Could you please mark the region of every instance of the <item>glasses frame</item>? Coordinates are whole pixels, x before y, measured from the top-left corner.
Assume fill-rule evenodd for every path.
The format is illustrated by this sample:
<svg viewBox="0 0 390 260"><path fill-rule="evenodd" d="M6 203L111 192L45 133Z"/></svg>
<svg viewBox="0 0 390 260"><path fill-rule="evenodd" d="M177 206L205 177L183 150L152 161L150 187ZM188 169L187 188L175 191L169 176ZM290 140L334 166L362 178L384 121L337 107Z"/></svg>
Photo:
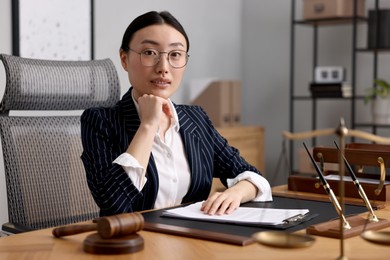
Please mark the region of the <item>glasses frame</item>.
<svg viewBox="0 0 390 260"><path fill-rule="evenodd" d="M168 52L165 52L159 51L155 49L149 48L151 49L145 49L140 52L137 52L136 50L129 48L129 50L139 55L141 64L146 67L152 67L156 65L160 62L161 58L161 55L165 53L166 55L167 53L167 59L170 66L175 69L179 69L185 67L187 64L190 56L186 51L180 50L172 50ZM178 52L176 51L184 52L185 54L185 59L186 61L184 65L179 67L176 67L171 64L170 55L173 52ZM151 65L145 65L142 61L142 56L144 51L145 51L147 50L156 51L154 52L158 53L158 58L155 64Z"/></svg>

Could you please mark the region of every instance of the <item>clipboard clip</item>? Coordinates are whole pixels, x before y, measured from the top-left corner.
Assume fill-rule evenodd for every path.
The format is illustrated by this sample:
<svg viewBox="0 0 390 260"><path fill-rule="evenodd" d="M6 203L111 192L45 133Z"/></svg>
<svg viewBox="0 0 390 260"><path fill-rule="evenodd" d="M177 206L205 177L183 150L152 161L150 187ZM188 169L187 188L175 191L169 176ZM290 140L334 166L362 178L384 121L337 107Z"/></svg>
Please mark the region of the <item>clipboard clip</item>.
<svg viewBox="0 0 390 260"><path fill-rule="evenodd" d="M283 222L285 224L290 224L295 222L299 222L305 219L308 214L307 212L306 214L302 215L304 214L298 214L294 216L284 219Z"/></svg>

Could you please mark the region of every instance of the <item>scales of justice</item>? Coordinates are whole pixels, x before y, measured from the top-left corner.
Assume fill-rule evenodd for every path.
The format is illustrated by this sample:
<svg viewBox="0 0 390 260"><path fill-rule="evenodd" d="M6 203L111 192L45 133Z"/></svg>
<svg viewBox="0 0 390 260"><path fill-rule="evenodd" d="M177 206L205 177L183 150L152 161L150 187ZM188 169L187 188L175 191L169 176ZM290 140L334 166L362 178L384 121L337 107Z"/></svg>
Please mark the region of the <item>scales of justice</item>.
<svg viewBox="0 0 390 260"><path fill-rule="evenodd" d="M338 219L315 225L306 229L306 234L302 234L274 231L265 231L256 233L253 237L258 243L281 248L292 248L307 247L313 244L316 240L311 235L325 236L335 238L340 240L340 255L337 259L348 259L344 252L344 240L350 237L360 235L361 238L370 242L390 246L390 231L380 231L382 229L390 226L390 221L386 219L378 218L375 213L371 204L363 188L355 174L345 155L345 137L353 137L363 139L377 144L390 145L390 138L383 137L362 131L346 128L342 117L339 126L334 129L330 128L297 133L283 132L284 140L296 140L312 138L322 136L329 136L334 135L338 136L339 143L335 143L335 152L333 152L333 162L338 163L339 178L338 183L338 200L333 191L323 174L323 165L325 157L322 153L316 153L317 158L320 163L320 167L304 143L305 148L317 172L319 183L324 189L339 216ZM368 211L368 216L358 215L350 216L346 217L344 213L345 195L345 183L344 176L346 171L348 171L354 186L349 188L357 189L359 196L363 201ZM386 173L386 164L384 160L381 156L377 156L376 159L380 169L380 178L373 193L369 195L377 197L381 194L385 183ZM373 151L376 155L381 153Z"/></svg>

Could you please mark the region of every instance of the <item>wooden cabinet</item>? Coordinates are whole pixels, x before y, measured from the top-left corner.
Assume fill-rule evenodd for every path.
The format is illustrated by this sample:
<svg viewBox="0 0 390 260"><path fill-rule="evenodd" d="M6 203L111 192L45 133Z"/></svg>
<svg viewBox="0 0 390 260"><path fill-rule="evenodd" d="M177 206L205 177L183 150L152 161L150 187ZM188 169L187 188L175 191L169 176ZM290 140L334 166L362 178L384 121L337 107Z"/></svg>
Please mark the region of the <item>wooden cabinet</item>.
<svg viewBox="0 0 390 260"><path fill-rule="evenodd" d="M204 109L215 127L229 127L236 126L240 125L241 115L241 82L237 80L218 80L210 83L192 102L192 104L200 106Z"/></svg>
<svg viewBox="0 0 390 260"><path fill-rule="evenodd" d="M265 170L264 163L264 128L259 126L238 126L234 127L221 127L217 129L221 135L227 139L230 145L238 149L240 153L248 162L254 166L259 170L263 172Z"/></svg>
<svg viewBox="0 0 390 260"><path fill-rule="evenodd" d="M235 126L233 127L223 127L217 128L220 134L227 139L230 145L238 149L247 162L254 166L265 175L264 170L265 170L264 155L264 128L260 126ZM214 179L213 183L212 192L223 189L225 187L221 184L219 179Z"/></svg>

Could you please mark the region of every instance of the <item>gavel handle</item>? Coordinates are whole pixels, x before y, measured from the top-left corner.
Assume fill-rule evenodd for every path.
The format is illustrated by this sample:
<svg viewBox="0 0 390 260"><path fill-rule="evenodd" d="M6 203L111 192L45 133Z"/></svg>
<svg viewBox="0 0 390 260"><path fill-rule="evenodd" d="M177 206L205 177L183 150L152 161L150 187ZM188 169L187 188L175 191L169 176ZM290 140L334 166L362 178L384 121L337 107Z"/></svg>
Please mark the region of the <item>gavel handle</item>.
<svg viewBox="0 0 390 260"><path fill-rule="evenodd" d="M92 231L96 231L97 229L97 225L96 223L92 223L90 224L81 224L65 226L54 228L52 232L53 235L58 238L59 237L73 235L86 232Z"/></svg>

